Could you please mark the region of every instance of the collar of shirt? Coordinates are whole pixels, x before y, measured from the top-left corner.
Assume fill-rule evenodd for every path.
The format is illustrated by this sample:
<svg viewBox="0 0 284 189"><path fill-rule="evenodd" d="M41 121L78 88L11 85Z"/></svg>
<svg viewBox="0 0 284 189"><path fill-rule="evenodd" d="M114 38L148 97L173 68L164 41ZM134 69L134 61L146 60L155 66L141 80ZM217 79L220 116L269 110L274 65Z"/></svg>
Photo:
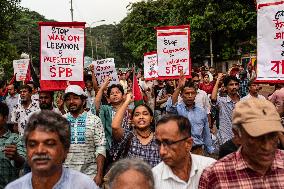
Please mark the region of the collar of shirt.
<svg viewBox="0 0 284 189"><path fill-rule="evenodd" d="M252 169L253 171L253 169L244 159L241 153L241 151L242 147L240 147L236 153L236 159L237 161L236 166L236 170L243 170L247 168ZM275 155L275 157L273 161L271 166L271 170L276 170L277 168L284 169L284 157L281 156L280 150L276 150Z"/></svg>
<svg viewBox="0 0 284 189"><path fill-rule="evenodd" d="M235 104L235 103L229 96L229 95L226 96L226 100L229 104L231 102ZM238 95L239 97L239 94Z"/></svg>
<svg viewBox="0 0 284 189"><path fill-rule="evenodd" d="M192 108L187 107L187 105L183 102L185 101L181 101L180 104L185 107L185 108L187 111L194 110L196 106L195 107L195 102L194 105L192 107Z"/></svg>
<svg viewBox="0 0 284 189"><path fill-rule="evenodd" d="M182 180L172 172L171 168L164 163L164 167L162 173L162 178L163 180L172 179L178 182L184 182L182 183L186 182ZM198 167L195 164L192 158L191 157L192 162L191 160L191 167L189 179L187 182L187 183L190 182L190 178L191 178L196 175L198 171Z"/></svg>
<svg viewBox="0 0 284 189"><path fill-rule="evenodd" d="M11 133L10 129L9 131L8 129L6 133L3 133L5 134L0 137L1 138L9 138L9 137Z"/></svg>
<svg viewBox="0 0 284 189"><path fill-rule="evenodd" d="M85 111L81 114L77 116L79 117L75 118L74 118L72 114L69 112L68 111L67 117L71 118L69 119L77 120L81 118L82 117L86 117L84 116L88 113Z"/></svg>

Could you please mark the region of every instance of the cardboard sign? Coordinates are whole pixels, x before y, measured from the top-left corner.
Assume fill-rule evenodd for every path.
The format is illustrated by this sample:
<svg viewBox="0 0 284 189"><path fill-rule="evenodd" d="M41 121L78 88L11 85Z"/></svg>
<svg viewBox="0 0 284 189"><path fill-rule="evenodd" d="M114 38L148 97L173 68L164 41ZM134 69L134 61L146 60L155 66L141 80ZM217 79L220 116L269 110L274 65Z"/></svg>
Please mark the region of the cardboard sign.
<svg viewBox="0 0 284 189"><path fill-rule="evenodd" d="M158 72L159 78L168 79L175 79L179 78L179 71L183 71L186 76L190 76L191 74L190 69L191 71L190 50L190 28L189 24L184 26L176 26L160 27L156 28L157 30L157 48L158 62L159 70Z"/></svg>
<svg viewBox="0 0 284 189"><path fill-rule="evenodd" d="M274 82L284 82L284 1L278 2L271 2L262 4L258 4L257 30L257 76L257 81Z"/></svg>
<svg viewBox="0 0 284 189"><path fill-rule="evenodd" d="M110 85L114 84L118 84L119 82L119 81L116 69L115 67L114 58L106 58L108 59L104 59L93 61L94 68L94 72L95 72L98 83L100 85L103 83L106 77L110 77L111 79Z"/></svg>
<svg viewBox="0 0 284 189"><path fill-rule="evenodd" d="M148 52L150 53L145 53L144 56L144 76L145 80L152 80L158 78L158 70L157 53L155 52Z"/></svg>
<svg viewBox="0 0 284 189"><path fill-rule="evenodd" d="M52 22L50 25L42 25L40 31L41 29L41 80L55 80L78 81L83 81L84 50L85 41L84 30L84 25L80 27L74 27L71 22L69 26L65 24L55 23L53 26Z"/></svg>
<svg viewBox="0 0 284 189"><path fill-rule="evenodd" d="M16 73L16 81L25 81L29 64L30 59L22 59L18 60L13 60L14 76Z"/></svg>

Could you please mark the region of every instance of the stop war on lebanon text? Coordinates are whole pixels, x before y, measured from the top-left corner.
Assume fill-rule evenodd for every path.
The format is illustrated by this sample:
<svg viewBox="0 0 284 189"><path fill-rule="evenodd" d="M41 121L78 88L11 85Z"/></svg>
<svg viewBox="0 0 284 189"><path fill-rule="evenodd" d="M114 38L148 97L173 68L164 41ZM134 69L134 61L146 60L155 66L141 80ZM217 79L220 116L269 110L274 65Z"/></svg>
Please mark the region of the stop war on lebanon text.
<svg viewBox="0 0 284 189"><path fill-rule="evenodd" d="M77 60L76 59L75 57L46 57L48 56L44 57L44 62L47 62L61 64L75 64Z"/></svg>
<svg viewBox="0 0 284 189"><path fill-rule="evenodd" d="M46 47L49 49L54 49L65 50L65 49L78 51L79 49L79 44L74 44L58 43L50 42L46 42Z"/></svg>

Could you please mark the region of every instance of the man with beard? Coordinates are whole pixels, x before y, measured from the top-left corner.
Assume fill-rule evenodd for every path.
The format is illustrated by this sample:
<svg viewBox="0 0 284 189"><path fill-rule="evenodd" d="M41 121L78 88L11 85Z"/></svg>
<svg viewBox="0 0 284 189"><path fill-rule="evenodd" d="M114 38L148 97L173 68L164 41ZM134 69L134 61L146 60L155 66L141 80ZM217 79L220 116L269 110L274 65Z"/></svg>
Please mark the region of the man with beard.
<svg viewBox="0 0 284 189"><path fill-rule="evenodd" d="M219 73L218 76L217 80L212 92L211 99L213 104L218 107L219 111L219 120L220 124L219 129L217 134L217 138L219 142L220 145L224 144L227 141L233 138L232 123L232 113L236 103L240 100L240 97L238 93L239 89L239 80L234 76L228 76L224 77L223 73ZM217 95L220 82L222 79L225 87L227 91L227 96L223 97Z"/></svg>
<svg viewBox="0 0 284 189"><path fill-rule="evenodd" d="M182 116L178 115L166 115L158 121L156 129L156 142L159 149L160 156L163 161L156 166L152 169L154 177L156 189L181 189L198 188L199 179L204 169L212 164L215 160L211 158L193 154L189 153L192 147L193 141L191 133L191 125L188 119Z"/></svg>
<svg viewBox="0 0 284 189"><path fill-rule="evenodd" d="M48 110L43 110L32 115L29 120L24 132L24 138L27 151L27 159L31 168L31 172L11 183L5 189L75 189L79 188L86 189L98 189L96 185L88 176L74 170L63 168L63 163L67 156L70 145L70 129L68 121L60 115Z"/></svg>
<svg viewBox="0 0 284 189"><path fill-rule="evenodd" d="M24 129L27 123L29 116L40 109L39 106L38 102L34 101L31 100L32 93L32 89L31 87L27 85L22 85L24 86L21 86L19 91L21 103L16 105L12 111L11 120L14 124L14 131L22 136L24 132Z"/></svg>
<svg viewBox="0 0 284 189"><path fill-rule="evenodd" d="M184 116L184 117L188 118L192 126L191 129L192 137L193 141L192 152L193 153L201 155L204 155L204 148L209 154L213 153L214 149L212 142L209 126L207 114L205 110L195 104L195 100L197 93L196 87L195 87L194 83L190 82L186 82L185 76L181 73L178 86L172 96L167 102L167 112ZM178 102L178 97L180 93L183 101Z"/></svg>
<svg viewBox="0 0 284 189"><path fill-rule="evenodd" d="M90 112L84 110L86 103L87 94L85 92L80 86L76 85L70 85L65 89L64 101L69 112L65 116L69 122L71 127L71 144L69 152L66 159L65 166L81 172L88 175L100 186L102 183L104 162L106 154L105 149L105 136L103 126L100 118Z"/></svg>
<svg viewBox="0 0 284 189"><path fill-rule="evenodd" d="M55 112L59 114L61 114L60 110L59 109L54 107L53 104L53 92L51 91L40 91L39 94L39 105L41 110L50 110Z"/></svg>

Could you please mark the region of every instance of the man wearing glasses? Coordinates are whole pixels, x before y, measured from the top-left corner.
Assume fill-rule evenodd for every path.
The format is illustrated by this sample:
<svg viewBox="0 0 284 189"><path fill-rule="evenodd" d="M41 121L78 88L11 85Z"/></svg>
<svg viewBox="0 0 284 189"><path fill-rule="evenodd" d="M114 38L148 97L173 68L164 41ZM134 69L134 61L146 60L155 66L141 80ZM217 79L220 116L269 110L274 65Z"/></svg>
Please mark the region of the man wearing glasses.
<svg viewBox="0 0 284 189"><path fill-rule="evenodd" d="M178 189L189 188L198 188L199 179L204 169L212 164L215 160L211 158L193 154L189 153L192 147L193 141L191 137L191 127L190 123L188 119L182 116L178 115L166 115L158 121L156 129L156 142L159 149L160 156L163 161L156 166L152 169L154 176L155 184L155 188L171 189L172 188Z"/></svg>

